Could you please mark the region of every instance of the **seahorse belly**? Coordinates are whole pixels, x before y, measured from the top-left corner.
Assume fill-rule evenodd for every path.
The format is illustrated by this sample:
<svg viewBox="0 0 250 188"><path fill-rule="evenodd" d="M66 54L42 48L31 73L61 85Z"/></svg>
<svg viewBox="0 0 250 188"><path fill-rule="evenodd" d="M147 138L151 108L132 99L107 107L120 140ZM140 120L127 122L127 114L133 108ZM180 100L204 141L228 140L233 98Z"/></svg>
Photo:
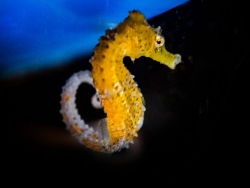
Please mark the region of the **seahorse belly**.
<svg viewBox="0 0 250 188"><path fill-rule="evenodd" d="M144 112L145 108L143 105L143 100L142 95L133 79L133 77L130 73L125 67L123 63L123 57L115 56L111 56L111 58L107 58L101 55L101 61L98 56L96 61L96 55L92 61L93 68L92 73L94 79L94 83L97 89L102 102L102 104L107 115L107 126L109 134L110 139L110 143L115 145L122 140L133 141L133 137L137 136L137 132L141 125L143 120Z"/></svg>

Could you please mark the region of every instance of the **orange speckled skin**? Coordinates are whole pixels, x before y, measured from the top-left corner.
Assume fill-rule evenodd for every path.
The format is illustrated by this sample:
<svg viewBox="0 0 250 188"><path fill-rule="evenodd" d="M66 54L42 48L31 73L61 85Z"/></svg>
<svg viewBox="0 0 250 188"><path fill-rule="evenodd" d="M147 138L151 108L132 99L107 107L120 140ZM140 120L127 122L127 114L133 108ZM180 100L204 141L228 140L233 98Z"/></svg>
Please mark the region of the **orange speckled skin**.
<svg viewBox="0 0 250 188"><path fill-rule="evenodd" d="M92 66L92 75L94 80L94 84L99 94L102 104L107 115L107 126L110 139L110 143L114 145L118 143L123 139L132 142L134 137L137 136L137 132L143 121L144 114L143 97L134 80L133 77L123 64L123 57L128 56L133 60L142 56L149 57L164 64L173 69L180 60L180 56L169 53L166 49L164 45L157 46L157 38L160 34L160 31L150 26L146 20L145 16L138 11L131 11L128 17L114 29L106 31L106 35L101 37L91 60Z"/></svg>

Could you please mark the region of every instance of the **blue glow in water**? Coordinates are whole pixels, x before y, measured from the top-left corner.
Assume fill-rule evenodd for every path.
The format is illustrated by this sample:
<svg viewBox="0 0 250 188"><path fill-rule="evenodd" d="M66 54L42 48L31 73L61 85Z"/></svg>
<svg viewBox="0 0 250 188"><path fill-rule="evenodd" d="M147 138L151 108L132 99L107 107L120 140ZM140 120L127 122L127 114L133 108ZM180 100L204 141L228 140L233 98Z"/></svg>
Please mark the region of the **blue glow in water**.
<svg viewBox="0 0 250 188"><path fill-rule="evenodd" d="M96 0L94 1L84 0L24 0L26 1L17 0L0 1L0 23L1 27L0 32L0 76L11 76L61 64L66 62L72 58L82 55L86 55L92 53L95 46L98 42L99 37L104 34L105 30L112 27L124 20L130 10L139 10L145 14L147 19L160 14L183 3L187 2L187 0L170 0L166 1L160 0L145 0L141 1L129 0Z"/></svg>

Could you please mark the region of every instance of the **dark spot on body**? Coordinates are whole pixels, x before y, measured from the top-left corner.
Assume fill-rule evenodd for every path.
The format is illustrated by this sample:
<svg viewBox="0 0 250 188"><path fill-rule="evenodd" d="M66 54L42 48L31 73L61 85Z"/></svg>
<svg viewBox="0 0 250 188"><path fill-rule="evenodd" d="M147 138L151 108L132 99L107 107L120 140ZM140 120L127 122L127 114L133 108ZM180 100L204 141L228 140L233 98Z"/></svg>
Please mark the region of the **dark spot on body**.
<svg viewBox="0 0 250 188"><path fill-rule="evenodd" d="M114 88L116 90L118 90L118 86L119 87L117 84Z"/></svg>

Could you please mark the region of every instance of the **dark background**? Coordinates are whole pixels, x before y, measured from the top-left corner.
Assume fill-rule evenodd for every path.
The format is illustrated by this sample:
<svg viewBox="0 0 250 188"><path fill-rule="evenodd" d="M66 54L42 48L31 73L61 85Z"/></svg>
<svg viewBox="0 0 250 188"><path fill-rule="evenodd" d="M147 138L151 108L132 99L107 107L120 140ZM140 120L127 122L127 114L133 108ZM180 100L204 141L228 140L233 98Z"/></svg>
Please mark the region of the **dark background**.
<svg viewBox="0 0 250 188"><path fill-rule="evenodd" d="M133 74L144 96L146 103L145 121L137 139L130 149L110 155L95 153L85 148L74 140L66 129L60 113L60 97L61 89L67 79L75 72L92 68L88 61L92 54L87 57L79 57L61 67L45 70L14 78L1 80L1 120L3 144L2 152L4 173L13 177L25 176L24 181L29 179L32 175L43 180L53 179L60 174L60 182L65 182L64 177L73 177L72 182L94 179L93 184L101 183L106 184L116 180L122 184L129 184L135 180L142 184L151 182L166 185L223 185L240 184L247 174L241 172L246 168L245 153L249 148L245 144L246 137L244 134L249 123L247 116L247 79L248 75L246 67L249 43L247 28L247 12L242 4L231 1L192 1L148 21L151 25L162 27L168 51L181 54L183 61L176 69L172 70L150 59L144 58L137 59L133 65L129 58L124 58L124 63ZM89 98L94 94L94 89L89 86L81 86L77 95L77 104L83 118L91 120L102 115L102 112L93 110L89 103ZM97 181L104 177L105 181Z"/></svg>

